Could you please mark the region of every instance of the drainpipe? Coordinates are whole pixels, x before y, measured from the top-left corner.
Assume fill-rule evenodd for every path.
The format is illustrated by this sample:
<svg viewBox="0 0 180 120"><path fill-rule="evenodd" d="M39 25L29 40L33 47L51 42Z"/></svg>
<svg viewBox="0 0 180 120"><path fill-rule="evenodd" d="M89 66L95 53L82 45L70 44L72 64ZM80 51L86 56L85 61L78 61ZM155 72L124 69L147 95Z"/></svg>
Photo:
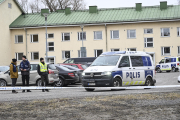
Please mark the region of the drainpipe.
<svg viewBox="0 0 180 120"><path fill-rule="evenodd" d="M105 23L105 28L106 40L106 53L108 50L108 46L107 43L108 45L107 38L107 25Z"/></svg>
<svg viewBox="0 0 180 120"><path fill-rule="evenodd" d="M25 28L24 27L26 39L26 55L28 58L27 47L27 29Z"/></svg>

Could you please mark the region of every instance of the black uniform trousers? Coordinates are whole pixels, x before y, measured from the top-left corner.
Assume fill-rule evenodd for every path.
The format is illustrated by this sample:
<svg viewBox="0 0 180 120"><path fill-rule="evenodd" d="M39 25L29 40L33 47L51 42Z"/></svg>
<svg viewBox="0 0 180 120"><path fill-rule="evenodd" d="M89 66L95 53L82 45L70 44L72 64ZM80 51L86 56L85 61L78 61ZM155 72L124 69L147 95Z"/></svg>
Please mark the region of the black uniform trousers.
<svg viewBox="0 0 180 120"><path fill-rule="evenodd" d="M48 85L48 74L43 74L45 75L41 75L41 81L42 83L41 82L42 87L46 87L44 86Z"/></svg>
<svg viewBox="0 0 180 120"><path fill-rule="evenodd" d="M23 86L29 86L29 77L30 79L29 75L22 75L22 80ZM26 83L26 84L25 85L25 83Z"/></svg>
<svg viewBox="0 0 180 120"><path fill-rule="evenodd" d="M12 80L12 85L10 86L15 87L17 80L17 78L11 78ZM15 90L12 90L12 92L15 92Z"/></svg>

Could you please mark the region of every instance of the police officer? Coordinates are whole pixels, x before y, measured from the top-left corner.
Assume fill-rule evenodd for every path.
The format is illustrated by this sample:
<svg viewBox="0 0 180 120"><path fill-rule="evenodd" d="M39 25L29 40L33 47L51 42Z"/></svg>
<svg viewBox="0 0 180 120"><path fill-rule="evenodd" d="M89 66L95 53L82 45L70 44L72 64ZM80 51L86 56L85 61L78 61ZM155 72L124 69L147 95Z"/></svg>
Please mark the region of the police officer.
<svg viewBox="0 0 180 120"><path fill-rule="evenodd" d="M31 67L30 63L26 58L26 56L22 56L22 62L20 63L20 67L22 78L23 87L24 86L29 86L30 73ZM27 92L32 92L29 90L27 90ZM21 91L24 92L25 92L25 90ZM25 83L26 81L26 85Z"/></svg>
<svg viewBox="0 0 180 120"><path fill-rule="evenodd" d="M44 86L46 86L48 83L48 75L49 71L48 73L48 67L46 63L45 63L43 58L40 58L40 62L37 69L38 74L41 76L41 83L42 81L41 85ZM47 89L43 90L45 89L42 89L42 92L46 92L44 91L49 92L49 90Z"/></svg>

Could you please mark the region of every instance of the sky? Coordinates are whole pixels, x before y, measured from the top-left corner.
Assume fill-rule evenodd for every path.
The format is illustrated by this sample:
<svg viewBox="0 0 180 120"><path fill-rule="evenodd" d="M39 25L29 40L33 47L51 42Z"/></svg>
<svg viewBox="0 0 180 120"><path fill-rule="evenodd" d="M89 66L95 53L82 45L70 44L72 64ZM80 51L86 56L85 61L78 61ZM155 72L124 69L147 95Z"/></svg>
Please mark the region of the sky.
<svg viewBox="0 0 180 120"><path fill-rule="evenodd" d="M167 1L168 5L177 5L178 1L179 0L85 0L87 10L89 7L90 6L95 5L99 7L97 8L112 8L127 7L135 7L135 3L142 3L142 6L151 6L160 5L160 1Z"/></svg>

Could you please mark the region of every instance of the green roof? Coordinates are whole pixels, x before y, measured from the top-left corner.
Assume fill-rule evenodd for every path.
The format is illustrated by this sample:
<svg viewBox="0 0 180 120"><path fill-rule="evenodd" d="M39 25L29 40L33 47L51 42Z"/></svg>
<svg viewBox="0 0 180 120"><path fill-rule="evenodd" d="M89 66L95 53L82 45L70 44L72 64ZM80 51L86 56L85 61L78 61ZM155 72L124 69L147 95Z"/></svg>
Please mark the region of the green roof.
<svg viewBox="0 0 180 120"><path fill-rule="evenodd" d="M50 26L57 26L70 25L87 24L91 24L108 23L112 23L131 22L146 21L167 20L171 20L180 19L180 5L173 5L169 6L169 4L167 9L160 10L160 6L142 7L142 11L136 11L136 7L126 8L122 8L102 9L98 9L98 13L89 13L89 10L75 11L70 11L72 12L68 15L64 15L66 14L63 12L53 12L48 16L47 25ZM33 27L45 26L45 20L43 16L42 17L40 13L30 13L32 14L20 15L10 26L10 28Z"/></svg>

